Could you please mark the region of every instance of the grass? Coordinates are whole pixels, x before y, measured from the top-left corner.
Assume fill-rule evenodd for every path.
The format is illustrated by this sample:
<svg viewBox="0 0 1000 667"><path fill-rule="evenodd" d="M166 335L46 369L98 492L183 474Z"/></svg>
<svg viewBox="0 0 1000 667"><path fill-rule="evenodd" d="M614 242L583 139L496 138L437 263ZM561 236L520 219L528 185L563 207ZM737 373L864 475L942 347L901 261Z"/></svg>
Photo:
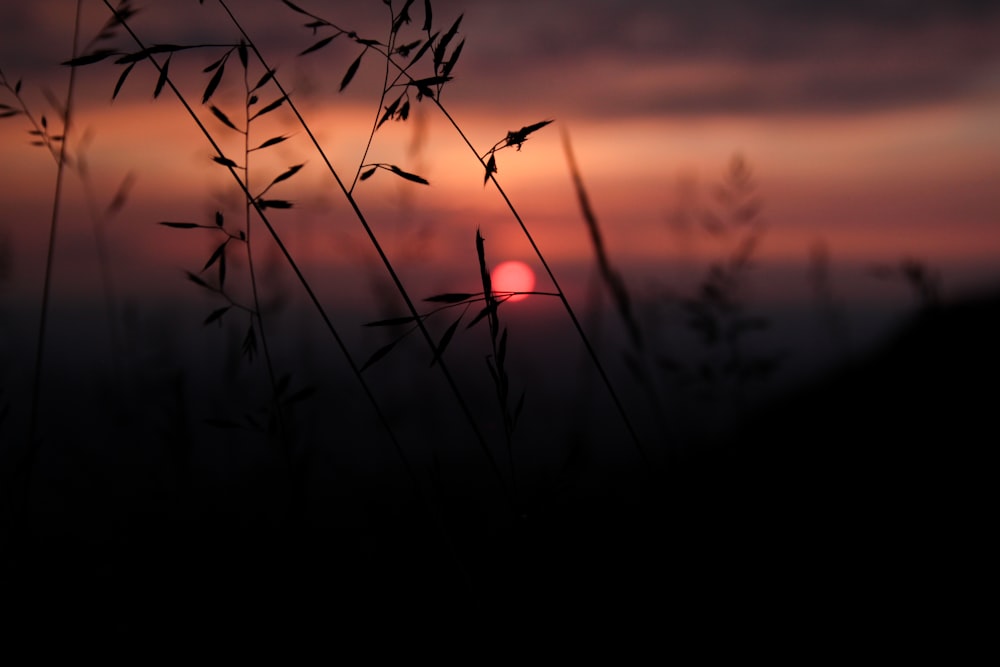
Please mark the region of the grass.
<svg viewBox="0 0 1000 667"><path fill-rule="evenodd" d="M37 453L39 410L41 387L41 377L44 358L56 240L62 200L63 179L67 162L67 138L71 129L75 72L70 77L65 103L62 108L62 135L53 135L49 133L47 117L43 115L36 122L20 95L21 81L11 85L0 71L3 86L9 90L19 102L21 112L31 120L33 126L32 134L37 137L36 143L45 147L56 161L56 173L49 228L47 251L32 382L30 415L25 448L16 466L15 483L9 486L13 491L12 505L19 508L26 505ZM77 2L75 12L72 51L75 58L79 46L81 3Z"/></svg>
<svg viewBox="0 0 1000 667"><path fill-rule="evenodd" d="M88 630L105 622L154 635L158 628L301 629L433 625L433 613L465 627L532 620L577 623L591 614L641 615L666 599L675 618L706 616L719 623L714 600L750 615L759 600L775 595L792 608L808 605L795 580L815 580L823 529L799 528L836 488L832 474L815 471L819 491L794 481L796 454L768 455L794 436L763 438L749 454L727 442L705 454L677 438L674 417L690 407L696 421L721 422L781 365L779 357L758 353L749 341L771 323L753 311L746 289L765 228L754 173L742 157L734 156L710 206L687 212L720 248L692 293L674 301L695 344L680 356L665 347L668 335L643 321L647 302L636 298L609 249L567 133L563 135L566 158L599 276L624 335L609 353L596 344L498 174L506 149L525 150L556 121L545 119L504 132L486 149L474 145L444 101L465 49L459 16L440 24L429 3L385 1L386 32L374 38L289 1L275 7L307 20L300 58L322 59L336 39L353 45L350 60L329 59L342 92L355 84L362 63L378 60L384 71L363 150L350 170L339 172L290 85L240 22L238 7L221 0L190 11L221 10L229 19L229 35L207 44L148 44L131 2L104 3L111 17L95 40L65 61L72 80L58 134L26 104L21 82L0 81L14 104L1 106L2 115L28 120L40 146L56 159L55 187L28 422L22 438L8 419L12 390L0 392L0 428L16 485L8 504L6 579L29 610L18 626L38 632L33 606L46 595L77 600L108 595L116 610L88 618L85 606L61 606L51 623ZM72 122L73 77L82 67L106 69L115 98L127 86L146 86L198 132L240 201L239 216L220 209L206 219L150 219L172 233L211 242L186 272L205 327L236 332L231 346L213 353L240 365L215 377L216 362L194 374L169 353L163 366L133 364L121 350L139 337L120 314L103 220L121 209L129 191L127 177L102 216L94 216L116 363L109 404L81 398L72 378L45 372L52 279L64 172L71 164L87 183ZM374 179L394 179L409 188L434 187L428 178L380 158L380 130L391 122L409 122L418 104L442 116L469 152L465 169L495 191L553 287L535 293L561 314L587 369L561 382L552 405L537 388L539 375L564 373L558 365L536 370L519 358L531 332L506 306L512 294L493 290L487 240L478 228L464 255L452 258L479 281L415 299L360 195ZM342 324L284 234L297 202L283 193L317 165L380 262L401 311L366 323L362 342ZM265 250L275 252L324 337L305 341L292 314L267 304L267 290L292 298L260 268ZM878 274L905 280L930 308L940 302L939 277L922 262L910 260ZM587 392L592 378L602 394L599 416L562 424L574 382ZM121 428L87 431L88 420L98 410L137 412ZM814 277L819 301L836 318L834 290L819 253ZM262 158L279 146L302 153L296 162L274 172ZM809 594L837 598L848 574L811 587ZM187 59L203 69L198 87L173 76ZM274 133L264 118L282 117L295 131ZM239 101L216 95L235 79ZM289 351L309 344L308 360L299 364ZM800 560L775 560L782 549L799 549ZM136 618L126 610L139 606L150 615Z"/></svg>

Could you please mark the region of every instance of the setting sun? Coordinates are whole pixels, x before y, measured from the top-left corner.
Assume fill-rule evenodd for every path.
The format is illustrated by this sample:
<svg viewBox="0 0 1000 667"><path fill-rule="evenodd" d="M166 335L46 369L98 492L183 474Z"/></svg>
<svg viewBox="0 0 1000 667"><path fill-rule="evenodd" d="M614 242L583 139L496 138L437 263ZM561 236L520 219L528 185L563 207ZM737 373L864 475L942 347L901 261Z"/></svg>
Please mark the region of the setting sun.
<svg viewBox="0 0 1000 667"><path fill-rule="evenodd" d="M500 294L514 292L521 293L510 296L510 301L517 301L527 298L527 292L531 292L534 288L535 282L535 275L531 268L522 261L506 261L495 267L490 275L494 291Z"/></svg>

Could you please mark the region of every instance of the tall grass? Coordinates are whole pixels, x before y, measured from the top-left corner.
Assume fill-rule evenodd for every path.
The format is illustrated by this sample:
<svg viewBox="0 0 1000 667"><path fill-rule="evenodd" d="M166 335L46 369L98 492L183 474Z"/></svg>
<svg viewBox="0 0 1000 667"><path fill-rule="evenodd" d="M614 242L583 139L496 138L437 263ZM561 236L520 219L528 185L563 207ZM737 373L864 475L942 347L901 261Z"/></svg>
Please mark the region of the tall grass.
<svg viewBox="0 0 1000 667"><path fill-rule="evenodd" d="M366 373L376 364L390 364L400 342L414 333L423 340L435 369L443 375L460 416L494 476L500 494L512 510L518 507L517 422L532 396L529 388L511 391L518 379L509 377L509 328L501 326L500 311L511 295L495 293L490 281L485 239L477 230L465 261L480 272L482 291L454 291L427 297L431 310L421 311L357 199L357 191L373 178L396 178L414 186L434 187L420 175L369 157L377 153L379 130L391 121L407 121L414 105L428 104L441 114L470 152L469 168L480 171L484 185L492 185L543 268L554 289L545 295L560 303L621 420L622 433L632 444L646 473L656 471L655 457L647 448L603 362L528 225L498 179L498 163L507 149L520 150L555 121L546 119L507 131L488 148L476 148L442 99L455 73L460 71L465 42L460 37L461 15L438 27L429 1L423 3L423 21L418 31L411 24L416 2L385 2L386 33L375 39L286 0L281 3L285 10L308 19L307 28L315 35L302 45L299 58L321 58L335 38L357 46L352 62L332 64L343 71L338 90L349 88L365 58L384 62L381 90L373 104L373 121L352 174L342 178L283 78L225 0L201 4L204 13L214 5L228 18L234 38L195 44L145 42L136 26L138 11L131 2L102 0L109 17L97 38L64 62L73 74L81 67L100 67L112 62L121 67L109 84L112 100L127 86L135 86L141 63L151 64L156 78L148 83L155 99L171 95L211 149L217 168L228 173L243 202L242 220L235 224L220 210L209 220L158 220L158 224L188 235L214 236L217 240L207 257L192 259L199 270L186 272L189 281L218 301L202 320L208 326L245 318L240 354L250 365L260 351L264 364L260 378L269 388L269 406L261 412L242 405L208 420L216 429L258 431L278 447L292 479L299 479L309 456L296 441L291 406L316 399L313 387L296 385L289 374L279 369L272 353L271 325L262 305L258 255L264 232L296 279L374 413L418 495L429 480L414 466ZM308 158L275 173L263 173L256 165L257 155L297 141L289 134L260 134L258 119L284 113L297 124L376 253L408 314L368 324L392 332L403 326L404 332L365 356L352 349L283 237L274 220L296 205L280 193L285 184L300 177ZM495 393L501 433L487 433L450 366L448 353L464 321L466 330L481 325L489 331L484 377ZM633 347L641 353L644 343L625 283L612 267L566 139L570 168L597 255L597 266L613 294ZM36 131L59 165L39 335L29 443L34 443L40 402L39 392L61 177L69 121L68 104L63 135L54 139L42 122ZM184 58L211 53L199 92L188 91L172 75ZM216 92L235 77L242 90L240 109L216 100ZM426 326L431 315L459 307L463 312L438 334ZM237 247L246 258L246 282L233 275L231 256ZM110 261L101 250L111 317L114 313ZM496 434L508 459L502 467L490 441ZM127 181L112 203L117 208L127 192ZM20 86L2 82L18 100ZM642 374L643 363L632 359L632 372ZM22 469L30 474L33 465L29 459Z"/></svg>
<svg viewBox="0 0 1000 667"><path fill-rule="evenodd" d="M334 33L305 48L301 55L316 53L338 36L345 35L363 49L347 70L340 85L341 91L350 84L364 56L372 51L386 59L385 83L378 105L380 115L372 130L352 183L348 186L333 167L309 126L278 77L225 2L219 2L242 36L241 43L226 47L225 55L205 70L213 73L202 97L202 104L208 103L221 80L230 53L238 52L246 72L248 52L256 56L264 72L255 90L274 84L280 94L276 100L256 113L271 112L285 105L296 117L368 236L424 340L434 353L436 365L444 375L483 452L503 485L500 470L443 356L443 349L451 336L436 341L424 325L424 321L353 195L355 186L382 170L414 183L427 184L426 180L390 164L368 163L366 159L378 128L392 117L406 118L411 95L418 101L430 99L448 119L475 154L487 181L493 182L544 266L578 334L588 350L637 448L639 439L606 373L546 260L517 211L496 180L496 153L505 148L521 146L532 134L552 122L546 120L511 132L480 156L439 99L461 54L463 42L449 50L461 21L460 16L444 34L432 32L430 5L424 7L427 15L423 28L427 39L397 46L400 32L409 19L410 2L397 12L389 2L390 26L387 42L366 38L313 14L290 2L285 3L292 11L311 17L310 29L330 29ZM228 169L246 194L248 208L255 208L308 293L311 289L264 213L265 208L289 208L292 203L253 195L236 170L248 170L248 164L238 165L224 154L203 123L169 77L169 64L178 52L209 45L187 46L170 45L146 47L123 21L140 50L116 58L125 67L116 85L116 95L137 61L148 58L161 73L153 95L159 96L165 85L174 91L217 152L215 160ZM417 78L410 71L425 56L433 60L432 76ZM248 129L237 128L224 111L212 105L212 114L230 129L248 134ZM389 347L377 350L363 368L350 361L363 385L360 370L389 352ZM96 53L83 56L75 64L96 62L112 54ZM399 97L382 111L383 104L393 89L402 89ZM416 53L405 66L395 59L410 55L413 49ZM326 320L323 307L313 295L311 300ZM399 73L390 80L390 64ZM162 64L155 59L162 53L168 54ZM216 253L223 258L226 240ZM289 178L296 173L291 170L278 179ZM328 321L328 326L336 340L339 336ZM343 354L351 358L346 348L338 343ZM274 137L275 144L284 137Z"/></svg>
<svg viewBox="0 0 1000 667"><path fill-rule="evenodd" d="M220 209L207 219L176 219L170 211L149 222L186 236L214 239L206 255L191 255L187 280L213 303L200 322L206 326L239 326L238 356L267 394L265 407L232 401L205 424L238 440L261 436L282 460L284 481L296 501L281 509L284 528L311 511L305 492L312 463L335 434L310 439L299 426L302 405L333 413L349 409L328 397L312 378L295 378L277 351L290 342L279 312L266 306L267 277L261 267L264 250L275 248L329 339L319 354L325 360L338 355L347 366L352 392L361 393L374 419L364 441L384 433L406 478L408 495L397 510L405 523L414 498L455 570L466 602L484 592L509 602L533 586L546 586L548 573L570 571L557 588L561 608L571 607L588 583L573 581L607 554L632 588L651 586L664 550L654 549L670 511L660 496L639 511L602 489L580 514L560 511L558 494L586 454L573 444L553 482L531 468L541 455L522 445L524 415L534 410L541 420L550 418L545 405L535 405L531 379L519 376L516 341L524 337L505 307L513 295L492 285L487 240L478 228L463 254L449 259L479 276L477 282L416 299L358 195L374 179L394 179L408 187L435 187L426 177L380 158L380 130L390 122L406 122L419 104L439 114L470 153L463 168L491 186L546 274L553 290L535 292L561 311L616 415L613 446L634 451L641 486L660 492L674 471L661 467L670 429L643 429L630 393L622 392L532 230L499 180L498 163L509 149L520 150L558 121L546 118L500 132L492 146L475 146L444 99L462 65L461 15L438 25L429 0L385 0L385 33L372 37L287 0L275 8L304 18L311 34L298 51L299 58L322 59L335 39L353 45L350 60L327 59L342 92L354 83L362 63L376 58L384 68L361 152L347 170L338 170L291 85L241 20L239 4L216 0L189 12L219 11L226 17L229 34L217 41L191 44L146 42L132 2L101 0L110 18L97 39L81 51L75 42L69 59L70 85L59 135L29 111L18 84L0 75L0 83L21 106L0 108L30 118L40 145L52 154L57 165L26 448L17 470L25 480L19 510L26 512L40 439L37 430L47 407L41 387L55 245L68 143L78 140L70 133L74 77L79 67L120 66L106 82L114 100L126 86L146 86L160 104L177 103L177 117L195 127L241 202L239 216ZM777 369L780 359L753 353L745 339L771 324L751 310L745 290L765 227L752 170L744 158L734 157L717 190L713 209L699 212L699 228L721 244L694 292L678 300L685 327L698 341L697 353L678 357L659 347L661 333L643 322L643 307L614 261L566 131L562 136L568 170L594 256L594 268L609 295L625 340L619 357L654 416L667 421L678 411L668 403L682 393L714 420ZM384 342L355 346L283 233L281 221L297 203L283 192L318 161L328 188L343 202L366 239L405 310L402 314L366 322L366 330L386 333ZM500 529L449 475L435 450L427 467L416 451L423 445L385 408L388 389L376 380L379 368L404 363L401 350L415 337L428 364L412 381L429 396L433 373L440 374L448 391L447 419L463 426L456 444L471 451L487 466L493 485L479 492L502 505ZM938 299L938 278L923 264L911 260L883 274L904 278L927 304ZM95 217L114 350L118 350L113 262ZM272 172L261 157L280 145L302 152L293 164ZM473 375L456 369L457 347L473 345L485 362ZM268 547L267 554L282 553L280 577L295 578L294 540ZM196 89L173 74L185 58L204 67ZM814 282L825 306L833 308L832 288L819 258ZM283 115L297 130L275 135L258 119ZM556 554L544 568L532 559L532 550L544 546ZM217 92L236 79L238 101L220 101ZM114 214L128 194L127 178L106 213ZM619 546L614 540L622 526L640 529ZM491 399L488 412L475 403L484 386ZM0 430L3 426L8 392L0 392ZM566 444L552 437L540 443L556 451ZM343 581L352 573L338 571L326 576ZM611 583L601 599L618 599ZM155 74L150 81L137 81L143 69ZM378 562L398 567L393 553ZM409 556L410 543L395 546ZM411 13L423 19L418 30Z"/></svg>
<svg viewBox="0 0 1000 667"><path fill-rule="evenodd" d="M432 364L442 373L461 414L491 469L511 511L517 507L514 429L526 395L513 404L510 398L510 381L506 364L508 331L500 328L498 310L508 296L495 294L490 284L483 237L477 234L471 262L478 266L484 290L480 293L432 296L429 300L467 307L481 301L483 310L466 327L487 321L491 354L486 362L500 410L509 471L504 475L464 391L449 368L446 352L459 327L461 316L441 336L434 336L424 323L428 314L420 312L356 199L354 189L380 171L416 184L429 185L428 181L395 165L368 160L377 129L393 116L405 119L411 95L418 101L431 99L472 149L471 143L439 100L462 51L462 43L450 47L462 18L457 19L446 33L432 33L429 2L421 47L397 44L411 1L398 10L388 3L390 26L386 42L368 39L308 13L289 2L288 8L315 18L313 27L328 27L356 42L363 49L344 74L340 89L348 87L363 57L370 52L386 59L386 81L377 109L385 111L373 127L353 178L342 179L279 76L225 1L217 3L228 16L241 39L227 44L146 44L133 26L134 8L126 0L115 6L105 0L112 24L122 29L135 45L131 50L107 49L103 44L65 62L71 69L112 59L122 66L112 96L117 97L140 62L149 61L157 73L152 95L157 98L169 90L213 150L213 161L230 175L245 201L243 221L235 230L220 210L212 221L164 220L158 223L186 234L209 233L220 239L198 272L188 271L190 281L222 302L203 319L206 325L223 322L242 312L248 319L241 353L251 362L260 343L272 399L265 433L281 444L287 466L297 466L284 407L290 403L309 398L308 390L287 395L288 377L280 378L270 352L271 342L260 300L253 227L259 222L295 276L370 403L419 496L422 483L363 372L390 355L398 340L373 352L364 364L358 362L272 220L274 214L294 207L293 202L275 197L282 183L296 177L305 164L296 164L256 185L254 156L289 139L285 135L251 138L255 120L265 114L289 112L296 119L378 255L410 315L393 322L411 324L432 353ZM481 155L473 149L476 162L500 193L555 285L554 295L562 302L621 414L628 433L638 446L638 435L545 258L516 209L496 179L496 154L506 148L520 148L530 135L551 123L547 120L512 131ZM193 50L215 50L218 56L205 70L207 82L200 96L204 115L171 76L171 65ZM224 77L235 69L242 74L243 109L237 113L215 104L213 97ZM229 270L231 249L241 246L246 254L250 298L244 303L234 290ZM248 416L241 420L222 415L209 421L218 428L258 428L260 424ZM433 75L416 77L411 69L425 56ZM226 148L228 135L239 135L241 158ZM392 89L402 89L400 97L389 105L383 104ZM328 40L304 48L302 56L318 51ZM416 48L416 54L406 66L396 61ZM205 115L223 128L220 133L210 130ZM40 349L44 348L44 335L39 335ZM392 67L399 72L390 80Z"/></svg>

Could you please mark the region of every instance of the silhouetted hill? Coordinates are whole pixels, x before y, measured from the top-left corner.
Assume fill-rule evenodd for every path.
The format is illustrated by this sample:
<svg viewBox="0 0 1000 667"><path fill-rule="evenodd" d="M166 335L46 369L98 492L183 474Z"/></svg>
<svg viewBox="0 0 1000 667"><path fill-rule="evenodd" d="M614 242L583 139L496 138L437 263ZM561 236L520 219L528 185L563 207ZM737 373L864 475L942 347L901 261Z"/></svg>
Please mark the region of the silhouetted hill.
<svg viewBox="0 0 1000 667"><path fill-rule="evenodd" d="M925 309L873 351L821 379L799 389L747 419L722 446L717 445L709 466L721 465L735 474L746 466L779 485L801 479L805 485L850 483L863 484L870 489L912 487L930 493L943 485L962 487L967 476L977 475L995 445L1000 403L1000 295L989 295Z"/></svg>
<svg viewBox="0 0 1000 667"><path fill-rule="evenodd" d="M988 535L995 519L993 496L1000 387L1000 295L991 294L925 309L870 353L759 411L723 440L676 462L669 496L691 507L691 533L707 535L708 552L730 549L756 561L756 574L770 580L773 591L801 592L815 610L847 605L854 622L870 628L880 623L917 622L916 627L966 624L969 632L983 622L966 604L982 586L989 562Z"/></svg>

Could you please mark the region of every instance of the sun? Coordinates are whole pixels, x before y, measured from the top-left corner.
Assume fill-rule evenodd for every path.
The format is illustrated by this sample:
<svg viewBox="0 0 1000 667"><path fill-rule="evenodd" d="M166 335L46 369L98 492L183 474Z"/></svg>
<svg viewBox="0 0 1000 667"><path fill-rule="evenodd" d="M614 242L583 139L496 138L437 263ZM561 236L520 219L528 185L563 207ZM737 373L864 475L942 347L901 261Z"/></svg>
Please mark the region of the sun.
<svg viewBox="0 0 1000 667"><path fill-rule="evenodd" d="M491 279L493 291L499 294L514 292L531 292L535 285L535 276L533 270L524 262L514 260L503 262L496 266L491 273ZM517 294L508 299L512 302L527 298L528 294Z"/></svg>

